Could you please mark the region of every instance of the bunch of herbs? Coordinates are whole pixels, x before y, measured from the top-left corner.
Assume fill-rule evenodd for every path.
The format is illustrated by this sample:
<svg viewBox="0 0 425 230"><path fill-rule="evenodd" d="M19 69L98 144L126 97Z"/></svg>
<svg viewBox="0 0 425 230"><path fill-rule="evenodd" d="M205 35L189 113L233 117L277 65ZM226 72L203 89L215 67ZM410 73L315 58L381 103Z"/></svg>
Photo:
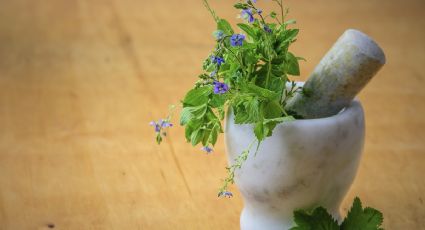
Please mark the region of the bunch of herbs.
<svg viewBox="0 0 425 230"><path fill-rule="evenodd" d="M277 124L288 121L294 120L294 116L284 109L286 102L298 89L295 83L288 78L291 75L297 77L300 73L298 61L302 59L289 51L290 45L296 41L299 30L294 28L289 28L296 20L286 20L288 10L284 8L282 0L273 0L279 8L280 14L273 12L266 14L259 8L255 0L240 1L233 6L238 11L243 22L237 24L235 30L227 20L220 18L210 6L208 0L202 1L212 16L217 26L217 30L213 32L216 43L214 49L203 62L203 72L198 76L198 80L194 85L193 89L189 90L182 101L182 109L179 124L185 126L185 138L194 146L201 144L203 150L209 153L213 151L213 147L216 143L218 135L223 132L222 122L226 112L233 112L235 124L252 124L255 138L252 143L257 143L257 150L263 140L272 135L273 131ZM239 169L247 158L252 144L246 150L242 152L233 165L227 167L228 175L219 191L219 196L232 196L227 187L234 182L235 170ZM166 133L157 132L157 142L161 142ZM286 85L290 85L289 90ZM169 122L169 117L165 120Z"/></svg>

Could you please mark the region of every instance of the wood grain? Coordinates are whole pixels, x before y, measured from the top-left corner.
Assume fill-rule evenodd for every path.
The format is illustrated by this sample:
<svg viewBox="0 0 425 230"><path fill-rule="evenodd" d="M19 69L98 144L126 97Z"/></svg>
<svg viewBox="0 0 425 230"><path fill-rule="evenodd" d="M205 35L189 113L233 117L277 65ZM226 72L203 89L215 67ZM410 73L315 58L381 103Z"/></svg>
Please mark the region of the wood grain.
<svg viewBox="0 0 425 230"><path fill-rule="evenodd" d="M176 126L163 145L156 146L149 121L166 115L168 104L176 103L192 85L201 69L201 62L212 48L214 42L210 35L215 25L199 0L161 1L107 0L103 1L65 0L0 0L0 229L219 229L238 229L242 200L237 191L233 199L217 199L216 192L225 173L225 158L222 138L213 155L207 155L185 143L182 128ZM367 132L364 154L358 175L343 205L345 211L355 195L359 195L366 204L384 211L386 229L425 229L425 130L425 75L423 69L425 62L425 21L422 16L425 5L423 0L377 0L365 1L313 0L309 1L290 1L291 16L298 19L301 32L292 50L309 61L302 63L302 80L306 77L343 31L348 28L360 29L374 38L386 52L388 63L360 95L366 112ZM211 1L219 15L236 21L235 12L229 7L233 1ZM269 9L270 2L258 1L263 8Z"/></svg>

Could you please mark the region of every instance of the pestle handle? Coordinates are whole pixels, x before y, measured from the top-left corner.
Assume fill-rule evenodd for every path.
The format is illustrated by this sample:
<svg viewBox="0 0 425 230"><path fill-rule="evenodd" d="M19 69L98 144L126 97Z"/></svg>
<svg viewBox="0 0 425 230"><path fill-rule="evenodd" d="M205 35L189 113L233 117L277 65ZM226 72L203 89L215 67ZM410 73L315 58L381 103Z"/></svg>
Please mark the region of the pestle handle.
<svg viewBox="0 0 425 230"><path fill-rule="evenodd" d="M364 87L386 62L385 56L381 48L369 37L363 33L357 30L349 29L341 36L316 67L311 75L304 85L301 93L297 93L290 99L285 107L286 111L292 111L306 119L319 118L335 115L350 103L353 99Z"/></svg>

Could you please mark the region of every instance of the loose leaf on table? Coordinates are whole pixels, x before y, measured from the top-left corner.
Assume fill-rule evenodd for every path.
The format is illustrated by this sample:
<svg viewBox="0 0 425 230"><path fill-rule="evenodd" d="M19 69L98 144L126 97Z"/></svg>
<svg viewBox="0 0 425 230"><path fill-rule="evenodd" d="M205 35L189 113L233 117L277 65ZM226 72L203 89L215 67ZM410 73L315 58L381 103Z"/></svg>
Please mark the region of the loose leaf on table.
<svg viewBox="0 0 425 230"><path fill-rule="evenodd" d="M318 207L310 214L307 212L302 210L296 211L294 213L294 220L295 222L298 226L292 228L289 230L339 230L339 227L337 221L333 219L333 217L322 207Z"/></svg>
<svg viewBox="0 0 425 230"><path fill-rule="evenodd" d="M326 210L325 208L321 207L315 208L313 212L309 212L302 210L298 210L294 212L294 221L296 225L289 230L384 230L381 227L383 220L382 213L375 209L369 207L363 208L360 199L356 197L351 208L343 222L340 226L338 224Z"/></svg>
<svg viewBox="0 0 425 230"><path fill-rule="evenodd" d="M383 217L382 213L375 209L369 207L363 208L360 199L356 197L351 208L343 222L341 226L341 230L383 230L380 227L383 221Z"/></svg>

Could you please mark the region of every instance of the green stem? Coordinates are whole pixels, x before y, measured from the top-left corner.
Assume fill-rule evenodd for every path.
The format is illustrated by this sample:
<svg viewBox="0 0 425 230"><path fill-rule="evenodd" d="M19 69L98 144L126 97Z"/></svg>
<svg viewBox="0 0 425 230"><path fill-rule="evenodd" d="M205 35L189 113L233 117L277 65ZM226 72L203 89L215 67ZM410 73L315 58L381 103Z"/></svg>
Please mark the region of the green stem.
<svg viewBox="0 0 425 230"><path fill-rule="evenodd" d="M266 79L265 88L268 89L269 87L269 82L271 74L271 60L268 60L270 61L266 64L268 65Z"/></svg>
<svg viewBox="0 0 425 230"><path fill-rule="evenodd" d="M241 168L243 163L247 160L250 150L251 149L253 144L257 141L256 137L241 154L236 157L235 161L231 166L227 167L228 173L228 174L227 178L225 178L223 186L219 189L219 194L228 190L228 187L229 185L234 183L234 178L236 169L240 169Z"/></svg>
<svg viewBox="0 0 425 230"><path fill-rule="evenodd" d="M217 22L219 21L219 17L216 15L214 10L212 10L208 2L208 0L203 0L204 5L211 14L215 21Z"/></svg>
<svg viewBox="0 0 425 230"><path fill-rule="evenodd" d="M227 48L224 44L225 39L230 37L232 36L224 36L226 37L222 38L219 44L219 47L222 48L226 49L228 51L234 56L241 66L242 69L243 67L244 66L242 61L239 58L231 49Z"/></svg>
<svg viewBox="0 0 425 230"><path fill-rule="evenodd" d="M272 0L275 2L280 6L281 14L281 23L276 17L276 22L277 20L279 24L282 25L283 22L284 24L284 16L285 18L283 11L283 4L282 0Z"/></svg>

